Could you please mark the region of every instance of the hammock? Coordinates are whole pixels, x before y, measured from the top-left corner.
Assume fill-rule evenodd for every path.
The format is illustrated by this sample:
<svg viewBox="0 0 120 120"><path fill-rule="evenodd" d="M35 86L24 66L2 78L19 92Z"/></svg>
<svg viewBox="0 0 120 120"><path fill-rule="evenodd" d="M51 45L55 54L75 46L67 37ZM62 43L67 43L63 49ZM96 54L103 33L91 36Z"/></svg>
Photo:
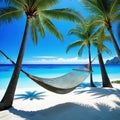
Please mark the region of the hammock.
<svg viewBox="0 0 120 120"><path fill-rule="evenodd" d="M63 94L71 92L73 90L78 86L88 77L89 73L89 72L88 68L84 67L84 69L79 69L81 68L74 69L70 72L66 74L59 77L53 78L43 78L35 76L32 75L28 73L22 69L21 70L25 75L41 86L48 90L56 93ZM15 65L15 62L10 59L5 53L0 50L0 53L8 59L11 63Z"/></svg>

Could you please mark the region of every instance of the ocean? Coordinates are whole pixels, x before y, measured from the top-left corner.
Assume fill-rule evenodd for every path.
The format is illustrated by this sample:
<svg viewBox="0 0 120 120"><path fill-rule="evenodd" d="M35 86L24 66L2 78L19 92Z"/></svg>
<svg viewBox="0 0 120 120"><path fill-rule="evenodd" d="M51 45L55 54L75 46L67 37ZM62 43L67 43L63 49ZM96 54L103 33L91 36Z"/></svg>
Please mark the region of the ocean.
<svg viewBox="0 0 120 120"><path fill-rule="evenodd" d="M22 64L22 69L23 69L29 73L36 76L40 77L47 78L57 77L65 74L69 72L73 69L76 68L81 67L84 65L72 64L24 64L23 66ZM13 72L14 68L15 67L11 64L1 64L0 67L0 90L8 88L7 87ZM114 80L120 80L120 65L106 65L106 69L109 77L111 81ZM17 88L25 88L34 87L38 87L38 85L31 80L25 75L21 72L19 78ZM93 79L96 86L100 86L101 84L101 77L100 68L98 64L94 64L93 67ZM86 80L79 86L84 87L90 86L89 85L89 75Z"/></svg>

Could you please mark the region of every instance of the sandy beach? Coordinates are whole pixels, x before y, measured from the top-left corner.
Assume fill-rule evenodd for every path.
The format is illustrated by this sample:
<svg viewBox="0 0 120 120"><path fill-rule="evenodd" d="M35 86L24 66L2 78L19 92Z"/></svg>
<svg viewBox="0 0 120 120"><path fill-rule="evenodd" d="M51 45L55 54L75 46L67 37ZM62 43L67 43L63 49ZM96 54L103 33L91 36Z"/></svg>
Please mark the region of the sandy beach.
<svg viewBox="0 0 120 120"><path fill-rule="evenodd" d="M92 88L88 87L84 88L78 88L73 91L70 93L62 95L53 93L48 91L41 87L36 88L32 88L18 89L16 91L13 107L8 110L2 111L0 113L0 120L51 120L114 120L119 120L120 118L120 85L118 84L113 84L114 88ZM4 91L0 90L0 97L1 99L4 92Z"/></svg>

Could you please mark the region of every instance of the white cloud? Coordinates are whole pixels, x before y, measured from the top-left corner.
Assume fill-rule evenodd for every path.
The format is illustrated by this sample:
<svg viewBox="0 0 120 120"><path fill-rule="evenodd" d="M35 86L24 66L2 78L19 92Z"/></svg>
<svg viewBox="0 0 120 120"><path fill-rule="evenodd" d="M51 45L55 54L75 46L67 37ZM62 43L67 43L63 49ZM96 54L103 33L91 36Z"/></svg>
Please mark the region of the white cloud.
<svg viewBox="0 0 120 120"><path fill-rule="evenodd" d="M44 59L54 59L58 57L53 56L35 56L32 58Z"/></svg>
<svg viewBox="0 0 120 120"><path fill-rule="evenodd" d="M84 64L88 63L88 59L78 58L79 57L67 58L60 57L50 56L37 56L32 58L37 58L35 59L29 60L24 62L24 63L33 64ZM97 63L97 61L94 61L94 63Z"/></svg>

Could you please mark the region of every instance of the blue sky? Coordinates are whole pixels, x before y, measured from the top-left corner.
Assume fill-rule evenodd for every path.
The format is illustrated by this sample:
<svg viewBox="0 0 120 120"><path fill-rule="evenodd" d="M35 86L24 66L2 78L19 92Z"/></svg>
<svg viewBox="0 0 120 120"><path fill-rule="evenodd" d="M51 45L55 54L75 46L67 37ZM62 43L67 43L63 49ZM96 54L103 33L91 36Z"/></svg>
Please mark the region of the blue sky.
<svg viewBox="0 0 120 120"><path fill-rule="evenodd" d="M70 31L68 30L75 26L75 23L67 21L54 21L56 26L61 33L63 34L64 38L64 42L62 42L47 31L46 32L46 36L43 40L39 35L39 40L38 45L34 45L31 39L30 32L27 39L27 44L23 61L23 63L41 64L45 64L68 63L80 63L88 63L88 58L87 49L85 49L82 56L78 57L77 52L78 48L70 50L68 54L66 54L66 49L69 44L76 40L78 40L78 38L74 36L67 36L67 32ZM0 27L0 49L4 51L7 55L15 61L17 58L18 53L20 46L24 30L25 24L25 17L22 17L22 18L9 24L4 24L1 26ZM64 8L69 7L81 12L85 17L90 13L86 11L85 11L78 0L60 0L59 4L55 5L54 8ZM103 54L104 60L114 57L116 54L114 50L113 45L110 43L108 43L108 45L112 52L111 54L107 54L105 53ZM0 57L0 64L7 63L9 63L1 54ZM92 58L93 58L97 55L96 50L95 48L92 48ZM115 34L116 30L116 23L113 28ZM98 63L98 62L97 58L94 63Z"/></svg>

